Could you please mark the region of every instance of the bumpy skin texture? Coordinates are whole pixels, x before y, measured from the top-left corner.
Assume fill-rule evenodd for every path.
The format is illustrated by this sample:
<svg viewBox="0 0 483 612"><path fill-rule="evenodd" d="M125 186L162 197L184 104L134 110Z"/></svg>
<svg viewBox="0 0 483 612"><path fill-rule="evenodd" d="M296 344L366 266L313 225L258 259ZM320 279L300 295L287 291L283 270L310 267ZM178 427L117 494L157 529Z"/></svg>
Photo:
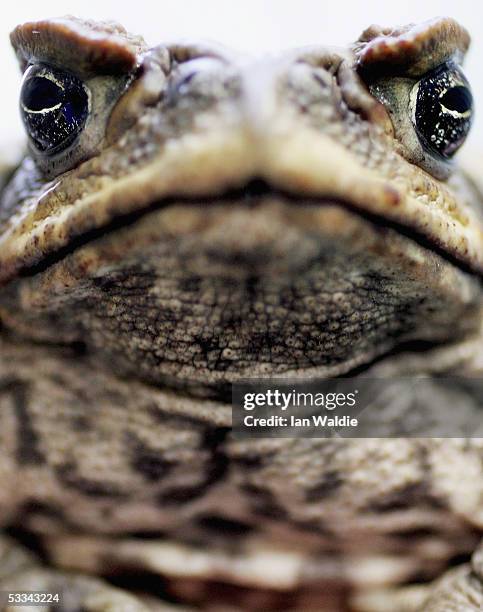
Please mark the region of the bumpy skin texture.
<svg viewBox="0 0 483 612"><path fill-rule="evenodd" d="M476 548L483 523L482 440L234 440L231 435L230 384L242 376L328 376L349 374L362 367L374 375L482 374L482 195L475 178L452 165L438 166L437 178L419 167L384 107L370 92L392 77L411 81L449 59L459 63L470 41L465 29L446 19L392 31L371 27L350 50L305 49L258 63L194 44L151 49L113 24L95 24L68 19L21 25L11 37L22 66L41 61L74 72L110 103L109 114L92 117L86 128L88 135L74 155L43 159L33 146L3 190L0 201L0 316L3 326L0 344L0 520L4 526L35 536L51 567L44 565L5 544L6 571L0 586L64 584L81 610L166 610L165 597L209 610L237 600L239 609L410 610L477 610L481 602L481 566L475 554L473 571L463 567L434 586L411 586L416 581L428 583ZM88 573L106 577L124 587L151 593L142 597L125 595ZM464 389L454 388L456 404L469 401ZM66 568L80 575L63 578Z"/></svg>

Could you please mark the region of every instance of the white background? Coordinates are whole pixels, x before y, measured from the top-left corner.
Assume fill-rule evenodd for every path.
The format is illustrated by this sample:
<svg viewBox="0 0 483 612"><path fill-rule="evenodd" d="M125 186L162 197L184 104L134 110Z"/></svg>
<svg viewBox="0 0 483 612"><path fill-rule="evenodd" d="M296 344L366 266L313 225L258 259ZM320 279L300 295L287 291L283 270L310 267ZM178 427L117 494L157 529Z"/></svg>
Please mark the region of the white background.
<svg viewBox="0 0 483 612"><path fill-rule="evenodd" d="M26 21L68 14L96 19L117 20L133 33L142 34L150 45L178 38L189 38L214 40L241 50L259 53L308 44L344 45L355 40L363 29L372 23L391 26L419 21L440 15L448 15L454 17L471 32L473 43L466 64L466 73L473 87L477 110L483 106L483 11L476 0L387 0L383 2L353 0L196 0L62 0L19 1L3 0L0 10L1 94L0 103L0 150L10 148L24 136L18 115L17 98L20 79L14 56L9 46L8 33L18 24ZM477 114L471 137L472 142L483 150L483 119Z"/></svg>

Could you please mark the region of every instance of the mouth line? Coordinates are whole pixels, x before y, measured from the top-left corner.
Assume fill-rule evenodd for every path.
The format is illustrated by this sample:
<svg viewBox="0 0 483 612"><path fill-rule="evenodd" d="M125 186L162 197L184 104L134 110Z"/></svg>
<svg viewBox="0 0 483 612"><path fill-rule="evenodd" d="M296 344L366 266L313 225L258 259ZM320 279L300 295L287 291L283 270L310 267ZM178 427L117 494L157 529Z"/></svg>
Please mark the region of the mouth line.
<svg viewBox="0 0 483 612"><path fill-rule="evenodd" d="M371 223L375 228L390 229L428 251L436 254L448 264L476 278L481 276L474 268L460 257L452 253L436 242L415 229L403 224L365 210L339 197L302 195L279 189L260 179L254 179L242 187L210 196L172 196L160 199L139 210L117 217L105 225L87 231L74 237L64 246L46 255L39 261L24 267L19 273L19 277L32 277L46 270L84 246L117 230L128 228L145 216L173 205L182 206L213 206L219 204L242 203L248 206L255 206L262 198L279 198L294 206L310 206L319 207L329 205L339 206L354 215Z"/></svg>

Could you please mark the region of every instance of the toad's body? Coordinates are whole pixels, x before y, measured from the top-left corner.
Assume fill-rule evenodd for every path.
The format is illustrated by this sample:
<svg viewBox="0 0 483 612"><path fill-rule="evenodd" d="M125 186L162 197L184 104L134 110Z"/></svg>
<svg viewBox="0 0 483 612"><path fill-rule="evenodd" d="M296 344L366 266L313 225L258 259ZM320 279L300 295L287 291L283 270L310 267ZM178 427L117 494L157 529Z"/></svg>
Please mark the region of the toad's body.
<svg viewBox="0 0 483 612"><path fill-rule="evenodd" d="M470 110L438 94L446 106L436 139L429 136L414 88L430 75L460 92L467 86L457 67L468 45L467 33L451 20L436 20L418 28L389 31L370 28L350 50L310 49L255 63L193 44L146 49L143 42L117 27L66 20L27 24L16 29L11 38L26 75L20 103L30 140L30 152L6 184L0 203L1 352L0 371L0 516L3 524L29 539L34 533L49 561L44 567L5 540L1 589L64 590L72 609L165 610L164 598L220 609L386 610L479 610L483 604L478 554L471 569L462 565L436 588L403 585L432 580L476 547L483 522L482 440L478 439L234 440L231 434L230 383L244 376L337 376L365 369L380 376L481 373L482 201L477 181L457 168L450 157L464 137ZM129 595L92 576L116 576L115 583L150 595Z"/></svg>

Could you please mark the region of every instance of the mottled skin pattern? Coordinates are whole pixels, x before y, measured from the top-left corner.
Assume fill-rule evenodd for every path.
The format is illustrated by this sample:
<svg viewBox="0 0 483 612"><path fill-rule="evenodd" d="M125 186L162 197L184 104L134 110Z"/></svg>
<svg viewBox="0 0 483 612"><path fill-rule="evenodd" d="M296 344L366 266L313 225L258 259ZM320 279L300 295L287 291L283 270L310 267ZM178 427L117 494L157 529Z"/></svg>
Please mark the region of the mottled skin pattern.
<svg viewBox="0 0 483 612"><path fill-rule="evenodd" d="M374 97L394 86L397 100L406 85L450 58L459 63L469 43L468 34L452 20L436 20L419 27L388 31L372 27L349 50L307 49L258 62L189 44L151 49L116 26L65 19L22 25L11 37L22 67L41 62L74 72L90 86L94 111L79 142L68 153L47 159L32 148L4 187L0 201L0 356L0 519L10 535L40 553L38 558L6 537L1 544L0 585L1 589L65 589L65 610L228 610L477 611L483 607L481 554L474 553L472 567L463 563L477 547L483 523L483 441L479 439L233 440L231 433L230 383L243 376L334 376L362 370L382 376L425 374L482 374L482 194L476 177L452 164L437 163L419 146L401 118Z"/></svg>

